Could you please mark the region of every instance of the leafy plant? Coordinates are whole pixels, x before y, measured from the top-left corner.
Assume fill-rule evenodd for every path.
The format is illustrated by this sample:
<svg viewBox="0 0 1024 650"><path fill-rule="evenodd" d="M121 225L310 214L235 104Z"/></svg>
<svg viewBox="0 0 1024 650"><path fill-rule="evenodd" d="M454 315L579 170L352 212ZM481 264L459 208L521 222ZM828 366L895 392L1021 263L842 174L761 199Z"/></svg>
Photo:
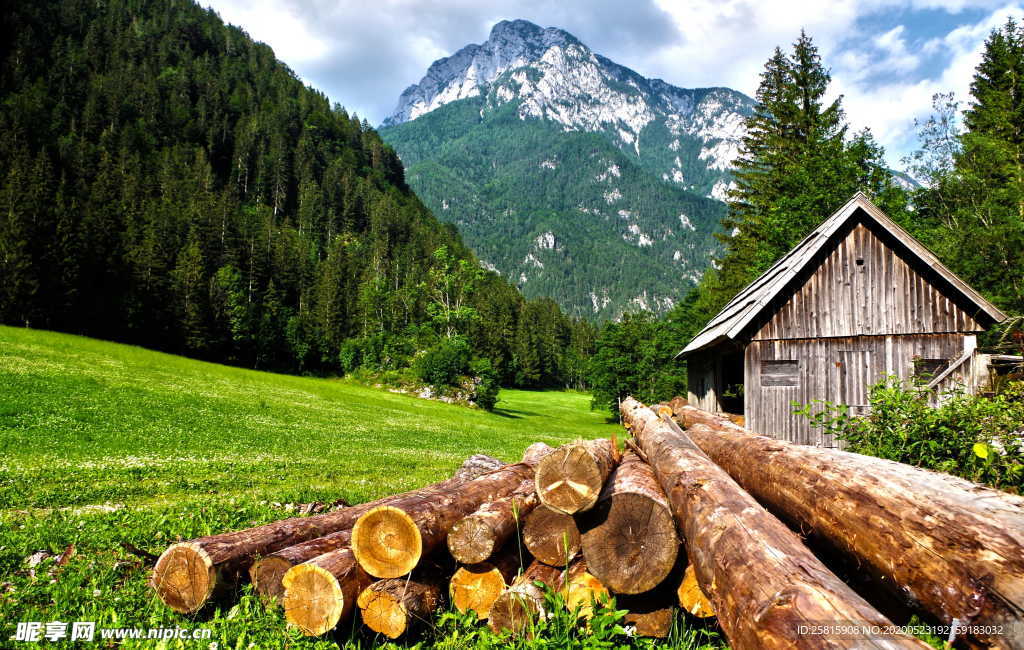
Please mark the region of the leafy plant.
<svg viewBox="0 0 1024 650"><path fill-rule="evenodd" d="M947 394L939 406L929 405L929 392L918 386L908 386L895 377L890 377L871 387L869 395L870 413L863 417L850 416L845 405L819 400L807 405L797 405L794 412L809 418L814 426L848 443L850 451L884 458L949 473L1019 493L1024 487L1024 382L1011 382L1000 392L992 396L977 396L958 391Z"/></svg>

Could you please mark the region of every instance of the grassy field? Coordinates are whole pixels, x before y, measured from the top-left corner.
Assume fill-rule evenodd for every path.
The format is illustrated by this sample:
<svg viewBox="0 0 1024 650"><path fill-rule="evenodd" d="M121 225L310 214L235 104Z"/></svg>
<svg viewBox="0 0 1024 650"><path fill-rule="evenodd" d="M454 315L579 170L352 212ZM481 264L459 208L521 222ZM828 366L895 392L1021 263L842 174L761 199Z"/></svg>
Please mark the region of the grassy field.
<svg viewBox="0 0 1024 650"><path fill-rule="evenodd" d="M280 611L265 608L244 586L240 600L228 601L187 618L164 608L145 584L151 563L132 548L158 554L172 541L254 525L288 516L292 504L341 499L357 503L447 478L469 454L487 453L505 460L517 459L528 444L607 436L615 429L604 414L590 411L587 394L502 390L497 412L491 413L396 394L340 380L285 376L209 364L132 347L62 334L0 327L0 619L0 647L11 645L18 621L93 621L98 628L207 628L212 636L204 641L169 641L160 647L236 648L370 646L381 640L346 628L324 639L305 639L286 631ZM423 643L467 648L485 641L448 619L454 629L434 631ZM41 550L58 555L73 545L74 553L63 567L52 556L33 567L29 557ZM696 630L678 633L677 642L701 636ZM128 642L123 645L151 647L155 642Z"/></svg>

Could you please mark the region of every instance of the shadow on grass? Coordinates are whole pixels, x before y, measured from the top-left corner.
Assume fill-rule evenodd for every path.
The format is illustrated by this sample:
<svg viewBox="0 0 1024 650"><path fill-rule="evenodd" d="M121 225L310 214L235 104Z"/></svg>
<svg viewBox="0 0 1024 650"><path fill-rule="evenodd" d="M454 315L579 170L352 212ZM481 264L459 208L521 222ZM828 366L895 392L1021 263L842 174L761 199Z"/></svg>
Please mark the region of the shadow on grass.
<svg viewBox="0 0 1024 650"><path fill-rule="evenodd" d="M499 416L512 419L521 419L525 416L536 417L540 417L540 413L510 409L494 408L491 413Z"/></svg>

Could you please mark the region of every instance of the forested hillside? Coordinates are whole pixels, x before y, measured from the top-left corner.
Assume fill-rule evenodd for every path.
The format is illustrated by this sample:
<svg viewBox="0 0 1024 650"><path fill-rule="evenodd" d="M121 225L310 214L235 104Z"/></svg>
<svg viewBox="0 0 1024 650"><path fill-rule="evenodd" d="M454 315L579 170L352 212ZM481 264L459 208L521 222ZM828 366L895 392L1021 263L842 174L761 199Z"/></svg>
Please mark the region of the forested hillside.
<svg viewBox="0 0 1024 650"><path fill-rule="evenodd" d="M725 213L724 204L657 179L600 134L564 130L552 121L518 119L518 102L485 111L483 98L467 98L441 107L415 120L385 129L383 136L400 151L411 184L441 219L455 223L482 260L505 274L527 296L547 296L557 301L570 315L600 320L619 317L628 310L668 311L699 279L717 246L712 235Z"/></svg>
<svg viewBox="0 0 1024 650"><path fill-rule="evenodd" d="M254 367L292 371L393 370L408 367L419 352L457 340L460 371L472 356L503 382L539 386L577 381L590 330L576 325L549 302L527 303L503 278L482 271L452 226L439 223L407 187L399 159L368 125L304 84L266 47L189 0L37 3L19 0L5 5L0 47L0 275L0 319L5 323L75 332Z"/></svg>

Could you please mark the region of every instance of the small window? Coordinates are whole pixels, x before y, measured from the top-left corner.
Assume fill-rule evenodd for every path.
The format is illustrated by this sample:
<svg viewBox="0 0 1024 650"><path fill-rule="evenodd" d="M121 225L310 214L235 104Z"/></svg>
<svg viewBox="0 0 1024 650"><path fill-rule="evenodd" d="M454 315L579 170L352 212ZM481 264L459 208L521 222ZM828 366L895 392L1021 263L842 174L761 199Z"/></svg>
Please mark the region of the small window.
<svg viewBox="0 0 1024 650"><path fill-rule="evenodd" d="M799 386L799 368L797 360L762 360L760 377L762 386L788 386L792 387Z"/></svg>
<svg viewBox="0 0 1024 650"><path fill-rule="evenodd" d="M913 359L914 365L914 376L916 379L929 380L937 376L949 367L949 359L936 359L934 358L928 359L917 357Z"/></svg>

